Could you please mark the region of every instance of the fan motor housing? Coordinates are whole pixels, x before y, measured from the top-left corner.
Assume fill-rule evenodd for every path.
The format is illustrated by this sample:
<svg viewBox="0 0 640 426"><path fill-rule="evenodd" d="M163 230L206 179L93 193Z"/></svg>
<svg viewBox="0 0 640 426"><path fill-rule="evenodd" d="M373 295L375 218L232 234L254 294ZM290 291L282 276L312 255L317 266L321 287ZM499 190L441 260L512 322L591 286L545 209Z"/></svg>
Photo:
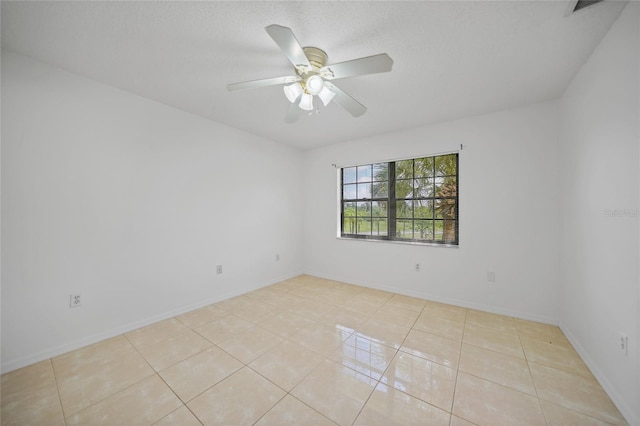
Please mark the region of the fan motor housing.
<svg viewBox="0 0 640 426"><path fill-rule="evenodd" d="M303 47L303 50L310 63L314 68L319 69L323 67L327 64L328 59L328 55L322 50L316 47Z"/></svg>

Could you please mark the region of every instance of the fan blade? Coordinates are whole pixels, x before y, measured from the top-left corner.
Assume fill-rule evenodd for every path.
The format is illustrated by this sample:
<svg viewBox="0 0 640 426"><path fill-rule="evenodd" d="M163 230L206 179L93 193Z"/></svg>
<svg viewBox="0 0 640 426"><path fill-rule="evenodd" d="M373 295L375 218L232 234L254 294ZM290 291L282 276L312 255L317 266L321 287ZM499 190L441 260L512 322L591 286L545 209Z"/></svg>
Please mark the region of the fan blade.
<svg viewBox="0 0 640 426"><path fill-rule="evenodd" d="M320 75L324 78L330 80L369 74L388 72L392 70L393 60L385 53L372 56L360 58L326 66L320 70Z"/></svg>
<svg viewBox="0 0 640 426"><path fill-rule="evenodd" d="M312 67L301 46L290 28L274 24L266 27L265 29L293 65L297 68L303 66L310 68Z"/></svg>
<svg viewBox="0 0 640 426"><path fill-rule="evenodd" d="M285 117L285 122L290 124L293 123L297 122L299 117L300 112L299 103L302 97L298 96L295 101L290 104L288 111Z"/></svg>
<svg viewBox="0 0 640 426"><path fill-rule="evenodd" d="M328 82L324 82L331 91L335 93L335 98L334 96L333 101L341 106L346 110L354 117L358 117L364 114L367 110L367 108L345 92L340 89L336 86Z"/></svg>
<svg viewBox="0 0 640 426"><path fill-rule="evenodd" d="M227 90L231 91L256 88L269 86L283 84L288 84L296 82L302 79L298 76L283 76L285 77L280 77L257 80L235 83L227 85Z"/></svg>

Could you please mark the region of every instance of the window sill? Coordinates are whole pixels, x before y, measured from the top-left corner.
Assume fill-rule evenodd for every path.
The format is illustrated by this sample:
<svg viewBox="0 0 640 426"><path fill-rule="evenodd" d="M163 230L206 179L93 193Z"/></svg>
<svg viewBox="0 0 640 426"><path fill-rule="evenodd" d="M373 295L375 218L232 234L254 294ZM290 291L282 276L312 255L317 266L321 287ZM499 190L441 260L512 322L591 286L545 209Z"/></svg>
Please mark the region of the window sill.
<svg viewBox="0 0 640 426"><path fill-rule="evenodd" d="M450 248L457 249L461 246L458 244L454 244L426 243L413 241L391 240L382 240L374 239L358 238L338 236L336 238L337 240L354 241L367 242L380 243L395 244L408 245L429 247L433 247Z"/></svg>

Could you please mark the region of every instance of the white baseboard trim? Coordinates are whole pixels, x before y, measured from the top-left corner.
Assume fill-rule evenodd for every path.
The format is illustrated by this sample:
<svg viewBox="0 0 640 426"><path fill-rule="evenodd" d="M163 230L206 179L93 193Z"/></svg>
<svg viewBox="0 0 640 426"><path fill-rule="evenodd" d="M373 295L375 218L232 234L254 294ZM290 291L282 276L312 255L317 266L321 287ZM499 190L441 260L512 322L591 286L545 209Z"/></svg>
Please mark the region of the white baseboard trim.
<svg viewBox="0 0 640 426"><path fill-rule="evenodd" d="M618 409L630 426L640 426L640 419L632 406L622 398L622 396L608 379L606 375L602 371L598 365L584 348L566 325L560 322L560 328L590 370L593 375Z"/></svg>
<svg viewBox="0 0 640 426"><path fill-rule="evenodd" d="M409 291L395 287L366 282L360 282L356 280L345 280L344 277L331 276L331 275L313 272L305 272L305 274L318 277L347 283L375 289L382 290L441 303L449 304L466 308L479 310L485 312L526 320L542 323L550 325L558 326L559 320L556 318L541 315L515 311L498 307L475 303L467 300L443 297L425 292Z"/></svg>
<svg viewBox="0 0 640 426"><path fill-rule="evenodd" d="M24 367L91 345L132 331L191 311L206 306L268 286L302 274L302 272L295 273L258 283L252 286L245 286L235 291L227 293L186 306L174 309L170 311L98 333L44 350L40 352L8 361L2 360L1 370L2 374Z"/></svg>

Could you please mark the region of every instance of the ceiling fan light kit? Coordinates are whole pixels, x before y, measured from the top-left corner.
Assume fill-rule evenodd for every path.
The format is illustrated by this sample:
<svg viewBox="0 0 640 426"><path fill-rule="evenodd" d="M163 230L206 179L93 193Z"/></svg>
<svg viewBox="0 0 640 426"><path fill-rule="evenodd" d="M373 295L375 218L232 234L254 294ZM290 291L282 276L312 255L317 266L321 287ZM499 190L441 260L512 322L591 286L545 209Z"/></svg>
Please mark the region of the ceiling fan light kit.
<svg viewBox="0 0 640 426"><path fill-rule="evenodd" d="M301 47L290 28L274 24L264 28L289 60L294 67L295 75L237 83L226 85L229 91L285 84L283 91L291 106L285 120L288 124L297 121L297 110L313 111L313 96L318 96L325 107L333 100L346 110L354 117L358 117L366 112L366 107L329 81L332 80L369 74L392 71L393 61L386 53L347 61L331 65L327 65L328 56L324 51L316 47Z"/></svg>

